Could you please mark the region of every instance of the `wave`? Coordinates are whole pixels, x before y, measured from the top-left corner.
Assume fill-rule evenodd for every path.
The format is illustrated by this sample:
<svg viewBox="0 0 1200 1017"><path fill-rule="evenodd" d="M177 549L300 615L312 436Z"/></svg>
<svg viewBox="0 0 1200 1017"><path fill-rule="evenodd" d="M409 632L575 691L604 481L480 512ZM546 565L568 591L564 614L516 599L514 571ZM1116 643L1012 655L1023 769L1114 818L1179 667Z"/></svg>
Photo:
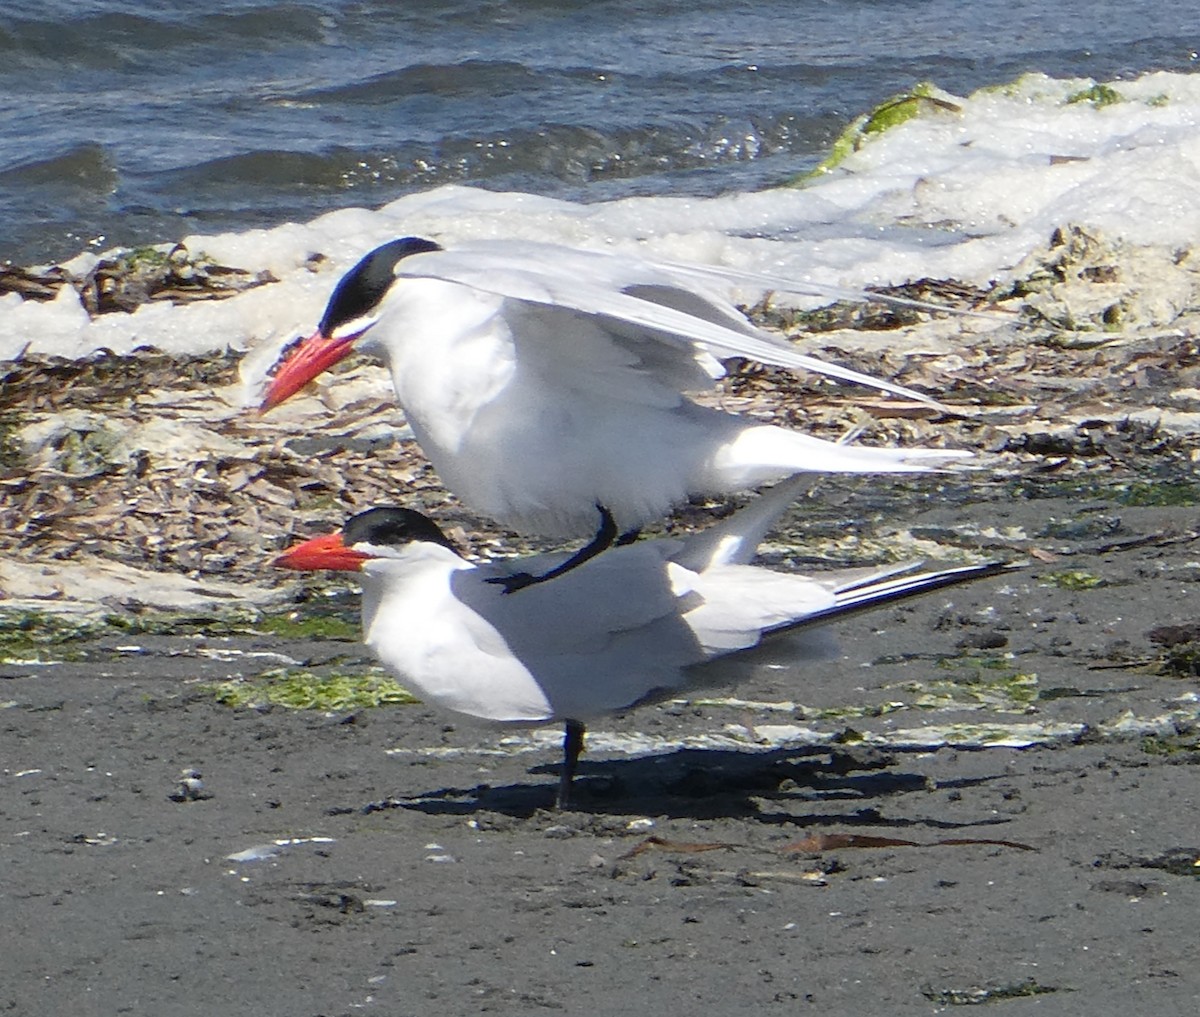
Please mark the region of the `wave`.
<svg viewBox="0 0 1200 1017"><path fill-rule="evenodd" d="M339 86L309 90L298 93L295 99L316 103L385 104L407 96L428 95L459 98L476 94L496 95L543 88L546 79L522 63L508 61L468 60L451 64L420 63Z"/></svg>
<svg viewBox="0 0 1200 1017"><path fill-rule="evenodd" d="M288 44L319 43L326 39L328 29L318 8L302 4L283 4L259 9L229 12L200 11L194 16L171 11L155 15L125 11L107 11L54 18L13 17L0 27L0 55L7 73L22 69L146 70L161 73L167 55L189 49L202 48L250 52L263 47L275 49Z"/></svg>
<svg viewBox="0 0 1200 1017"><path fill-rule="evenodd" d="M317 153L270 150L248 152L211 160L156 175L160 184L176 192L186 188L194 193L256 190L276 193L280 188L334 191L347 191L386 187L389 193L444 183L538 177L546 187L683 171L714 165L751 161L783 153L815 157L836 129L836 120L782 115L772 119L722 117L701 125L681 123L610 131L570 125L550 125L498 135L445 138L429 143L409 143L386 148L333 147Z"/></svg>
<svg viewBox="0 0 1200 1017"><path fill-rule="evenodd" d="M0 170L0 187L72 188L97 193L108 193L116 188L119 176L117 168L107 150L98 144L87 143L70 148L63 152L44 159L33 160Z"/></svg>

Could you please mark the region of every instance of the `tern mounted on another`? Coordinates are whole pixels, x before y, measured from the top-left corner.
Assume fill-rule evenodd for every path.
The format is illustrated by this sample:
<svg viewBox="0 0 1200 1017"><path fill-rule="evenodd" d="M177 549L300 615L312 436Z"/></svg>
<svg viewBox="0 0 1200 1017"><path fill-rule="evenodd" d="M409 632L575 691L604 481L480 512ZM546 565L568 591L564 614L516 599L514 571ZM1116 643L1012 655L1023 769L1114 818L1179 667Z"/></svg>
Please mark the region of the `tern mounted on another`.
<svg viewBox="0 0 1200 1017"><path fill-rule="evenodd" d="M519 531L552 536L596 536L553 574L563 572L694 496L719 495L759 486L799 472L886 473L925 471L970 456L966 451L865 447L833 442L696 403L684 394L713 388L730 357L809 371L929 403L934 401L920 393L799 353L790 342L754 327L722 293L738 282L780 288L777 281L723 269L649 263L633 256L529 242L476 242L445 250L433 241L410 237L384 244L368 254L337 283L317 329L282 361L261 403L264 411L279 404L357 348L378 354L390 370L397 398L420 446L448 489L470 508Z"/></svg>
<svg viewBox="0 0 1200 1017"><path fill-rule="evenodd" d="M432 520L410 509L376 508L350 518L342 531L302 542L277 559L276 565L301 570L326 569L355 571L361 574L363 640L387 669L422 698L464 715L509 724L565 722L564 757L557 802L566 807L587 720L604 714L734 681L751 669L753 650L769 640L778 659L828 657L829 640L801 630L869 608L1005 571L1009 566L993 563L902 575L916 566L858 569L811 575L790 574L748 564L765 534L807 483L801 476L778 485L716 525L685 538L657 538L612 548L559 576L509 597L492 581L510 574L552 567L558 559L549 555L474 563L462 557Z"/></svg>

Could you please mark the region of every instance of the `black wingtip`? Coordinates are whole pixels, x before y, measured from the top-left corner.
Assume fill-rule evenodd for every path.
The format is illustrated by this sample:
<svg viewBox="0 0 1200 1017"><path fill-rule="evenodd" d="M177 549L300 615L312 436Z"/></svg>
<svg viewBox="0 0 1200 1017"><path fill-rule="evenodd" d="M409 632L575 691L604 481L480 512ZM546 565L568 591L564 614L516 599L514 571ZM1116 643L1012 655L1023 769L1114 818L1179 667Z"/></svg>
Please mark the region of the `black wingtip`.
<svg viewBox="0 0 1200 1017"><path fill-rule="evenodd" d="M834 605L798 621L772 629L772 633L791 631L849 617L941 589L961 585L982 579L1021 571L1028 566L1023 563L992 561L979 564L954 567L940 570L895 576L856 586L837 595L837 601Z"/></svg>

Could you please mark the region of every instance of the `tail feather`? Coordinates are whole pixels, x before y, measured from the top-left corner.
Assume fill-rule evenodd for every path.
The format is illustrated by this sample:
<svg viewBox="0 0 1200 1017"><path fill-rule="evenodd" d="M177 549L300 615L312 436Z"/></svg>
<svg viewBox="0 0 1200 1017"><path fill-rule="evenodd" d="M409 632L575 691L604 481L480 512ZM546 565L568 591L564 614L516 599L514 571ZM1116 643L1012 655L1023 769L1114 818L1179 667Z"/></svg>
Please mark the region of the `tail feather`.
<svg viewBox="0 0 1200 1017"><path fill-rule="evenodd" d="M794 622L790 622L767 631L764 635L793 631L846 618L859 613L944 588L960 585L980 579L1022 570L1025 565L992 561L985 563L897 577L889 574L877 582L858 583L836 590L836 604Z"/></svg>
<svg viewBox="0 0 1200 1017"><path fill-rule="evenodd" d="M811 487L814 478L807 474L798 474L777 484L725 519L687 538L681 551L671 556L674 562L694 572L703 572L717 565L748 564L768 532L789 507Z"/></svg>
<svg viewBox="0 0 1200 1017"><path fill-rule="evenodd" d="M721 449L713 463L713 470L730 488L756 486L777 477L781 471L835 473L897 473L922 472L947 466L958 460L972 458L972 453L963 450L886 448L827 441L807 434L771 425L756 425L744 429Z"/></svg>

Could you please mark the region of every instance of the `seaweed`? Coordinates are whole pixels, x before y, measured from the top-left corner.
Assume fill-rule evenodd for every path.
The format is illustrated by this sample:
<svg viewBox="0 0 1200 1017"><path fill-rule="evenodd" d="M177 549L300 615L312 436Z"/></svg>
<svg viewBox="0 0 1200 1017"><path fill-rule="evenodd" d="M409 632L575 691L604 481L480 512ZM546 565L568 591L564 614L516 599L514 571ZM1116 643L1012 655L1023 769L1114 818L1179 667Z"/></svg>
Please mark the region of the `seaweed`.
<svg viewBox="0 0 1200 1017"><path fill-rule="evenodd" d="M910 91L893 96L870 111L854 119L833 142L828 156L812 170L792 180L789 184L796 186L834 170L849 156L859 149L873 137L899 126L924 113L937 111L956 113L962 112L960 106L935 94L936 88L931 82L922 82L915 85Z"/></svg>
<svg viewBox="0 0 1200 1017"><path fill-rule="evenodd" d="M373 707L416 704L418 699L383 672L373 669L367 673L338 673L322 675L306 669L283 668L266 671L252 678L242 678L203 685L202 689L213 696L219 704L233 708L259 708L269 705L301 710L316 710L326 712L344 712Z"/></svg>
<svg viewBox="0 0 1200 1017"><path fill-rule="evenodd" d="M1118 91L1107 84L1097 83L1088 88L1080 90L1068 96L1065 101L1067 105L1074 104L1087 103L1098 109L1108 106L1118 104L1125 101Z"/></svg>
<svg viewBox="0 0 1200 1017"><path fill-rule="evenodd" d="M1041 583L1048 585L1052 585L1060 589L1072 591L1080 591L1093 589L1106 585L1106 581L1101 577L1082 570L1065 570L1056 572L1044 573L1041 577Z"/></svg>

